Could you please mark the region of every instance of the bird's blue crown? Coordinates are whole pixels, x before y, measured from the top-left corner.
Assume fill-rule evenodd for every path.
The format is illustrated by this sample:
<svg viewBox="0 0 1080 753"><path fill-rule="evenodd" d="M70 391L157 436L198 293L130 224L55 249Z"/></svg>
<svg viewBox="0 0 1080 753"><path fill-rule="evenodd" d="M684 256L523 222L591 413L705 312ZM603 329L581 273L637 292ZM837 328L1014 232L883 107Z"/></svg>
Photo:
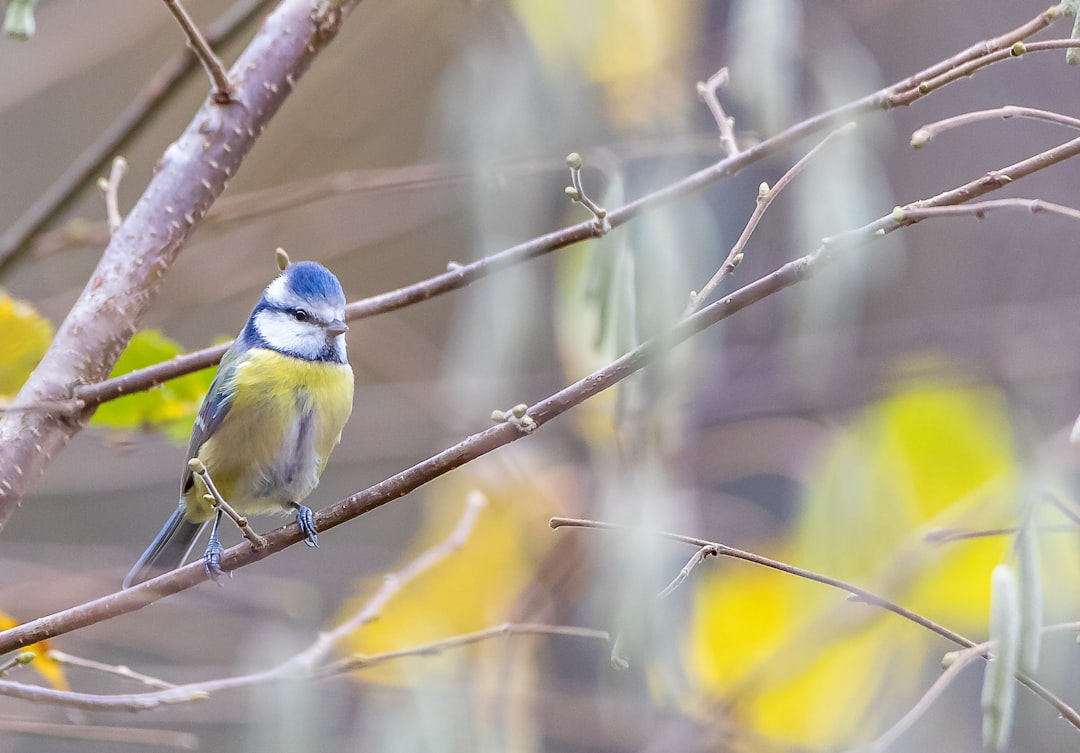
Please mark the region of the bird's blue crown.
<svg viewBox="0 0 1080 753"><path fill-rule="evenodd" d="M241 335L248 347L266 348L308 360L346 362L344 340L341 336L326 337L325 328L333 322L344 320L346 299L339 281L327 268L315 262L304 261L290 264L266 289L252 313Z"/></svg>

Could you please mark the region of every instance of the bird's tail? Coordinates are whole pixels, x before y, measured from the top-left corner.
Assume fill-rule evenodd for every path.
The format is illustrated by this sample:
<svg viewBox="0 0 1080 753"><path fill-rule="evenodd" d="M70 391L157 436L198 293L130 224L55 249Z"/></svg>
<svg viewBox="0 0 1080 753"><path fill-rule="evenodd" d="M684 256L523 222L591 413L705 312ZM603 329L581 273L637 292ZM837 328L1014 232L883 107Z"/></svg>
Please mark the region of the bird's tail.
<svg viewBox="0 0 1080 753"><path fill-rule="evenodd" d="M177 508L123 581L122 587L126 589L179 567L187 557L204 524L192 522L185 517L183 504Z"/></svg>

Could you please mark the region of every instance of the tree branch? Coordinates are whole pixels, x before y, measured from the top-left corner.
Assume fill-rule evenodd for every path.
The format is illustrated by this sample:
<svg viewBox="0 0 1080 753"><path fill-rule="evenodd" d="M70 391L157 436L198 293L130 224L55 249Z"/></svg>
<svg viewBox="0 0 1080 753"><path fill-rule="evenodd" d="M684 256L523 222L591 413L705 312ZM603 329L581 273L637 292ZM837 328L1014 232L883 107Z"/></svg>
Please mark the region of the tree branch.
<svg viewBox="0 0 1080 753"><path fill-rule="evenodd" d="M72 163L66 171L28 208L22 213L0 237L0 278L26 249L31 238L66 207L91 177L102 169L116 150L140 130L177 89L176 85L194 70L197 60L192 52L185 50L174 57L156 72L125 109ZM269 0L239 0L207 28L206 38L213 44L222 44L231 40L260 11L269 4Z"/></svg>
<svg viewBox="0 0 1080 753"><path fill-rule="evenodd" d="M895 614L966 649L981 649L978 654L985 658L987 649L942 625L868 590L849 582L716 542L663 531L655 531L657 536L700 548L699 552L707 550L716 556L737 559L825 585L854 595L862 602ZM1075 728L1080 729L1080 714L1050 690L1026 674L1017 673L1016 679L1052 707ZM592 520L555 517L549 521L553 529L564 527L576 527L609 530L632 530L630 526Z"/></svg>
<svg viewBox="0 0 1080 753"><path fill-rule="evenodd" d="M242 163L244 157L316 55L334 38L346 14L359 0L348 0L313 13L310 1L286 0L269 16L233 68L236 104L221 106L207 99L178 140L166 149L153 178L106 249L92 277L60 328L45 356L13 402L16 406L28 401L63 400L72 396L72 385L98 382L106 377L129 340L181 246ZM61 419L34 411L14 411L0 416L0 531L13 513L31 481L38 476L48 461L88 421L92 412L89 408L73 419Z"/></svg>
<svg viewBox="0 0 1080 753"><path fill-rule="evenodd" d="M1017 28L1000 36L980 43L875 93L803 121L773 137L608 213L606 218L612 227L617 227L650 209L693 192L711 183L736 174L750 165L786 148L804 138L846 120L897 106L894 95L914 90L916 99L924 95L919 90L919 83L972 59L1006 48L1046 27L1057 15L1052 7ZM542 236L411 285L350 304L347 314L350 321L398 309L466 286L477 280L530 259L596 236L597 228L593 219ZM231 343L225 343L195 352L103 382L75 386L75 395L87 409L108 400L150 388L163 382L216 364Z"/></svg>
<svg viewBox="0 0 1080 753"><path fill-rule="evenodd" d="M1002 169L951 190L901 208L862 227L824 240L820 247L677 322L668 331L645 342L599 370L530 407L526 414L537 428L652 363L675 346L716 323L773 294L810 278L819 267L829 263L838 252L872 242L911 223L896 219L897 212L963 202L1000 188L1019 178L1080 153L1080 138ZM472 435L432 457L377 484L315 513L316 529L326 531L410 493L431 480L528 434L512 423L503 423ZM195 562L136 586L0 632L0 655L146 606L164 597L192 587L207 578L202 562ZM230 571L262 559L306 538L294 522L265 534L266 547L256 550L244 543L223 552L220 563L222 571Z"/></svg>

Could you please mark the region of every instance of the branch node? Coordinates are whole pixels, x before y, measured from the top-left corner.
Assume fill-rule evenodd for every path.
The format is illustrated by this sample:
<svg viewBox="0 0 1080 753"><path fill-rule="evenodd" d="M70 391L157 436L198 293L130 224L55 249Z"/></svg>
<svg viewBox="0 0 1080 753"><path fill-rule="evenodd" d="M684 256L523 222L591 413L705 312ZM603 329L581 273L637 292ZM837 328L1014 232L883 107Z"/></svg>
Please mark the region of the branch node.
<svg viewBox="0 0 1080 753"><path fill-rule="evenodd" d="M727 115L721 104L717 93L720 87L725 86L729 81L729 72L727 67L722 67L705 82L697 82L696 87L697 93L709 109L720 131L721 143L728 157L736 156L740 152L734 132L734 118Z"/></svg>
<svg viewBox="0 0 1080 753"><path fill-rule="evenodd" d="M492 411L491 416L492 421L498 423L508 423L513 425L519 429L523 434L530 434L536 429L538 425L532 417L528 415L528 405L523 402L514 406L507 411L497 409Z"/></svg>
<svg viewBox="0 0 1080 753"><path fill-rule="evenodd" d="M565 193L573 202L578 203L585 207L594 217L594 224L597 235L603 235L610 231L611 225L607 217L607 210L599 205L588 196L583 187L581 179L582 157L574 151L567 156L566 163L570 171L572 184L564 189Z"/></svg>
<svg viewBox="0 0 1080 753"><path fill-rule="evenodd" d="M233 96L234 90L229 81L223 65L200 30L179 0L163 0L177 21L186 35L188 45L204 67L213 87L212 100L219 105L224 105L235 101Z"/></svg>
<svg viewBox="0 0 1080 753"><path fill-rule="evenodd" d="M108 223L110 235L115 234L123 222L123 218L119 210L118 193L119 185L128 168L128 164L124 156L116 156L113 161L108 178L98 178L97 187L104 193Z"/></svg>

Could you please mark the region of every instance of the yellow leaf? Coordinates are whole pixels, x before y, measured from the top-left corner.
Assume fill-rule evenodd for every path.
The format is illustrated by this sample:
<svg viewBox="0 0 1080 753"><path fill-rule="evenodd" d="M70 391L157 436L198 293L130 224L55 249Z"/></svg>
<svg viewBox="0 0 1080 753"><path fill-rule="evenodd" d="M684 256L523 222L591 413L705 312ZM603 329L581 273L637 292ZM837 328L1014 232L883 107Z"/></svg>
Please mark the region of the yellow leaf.
<svg viewBox="0 0 1080 753"><path fill-rule="evenodd" d="M477 463L437 482L425 501L424 522L409 549L393 570L398 570L428 548L444 540L454 528L467 495L474 490L482 491L487 500L465 545L414 580L404 585L373 623L359 629L342 647L345 653L368 655L401 649L501 624L512 618L512 605L534 575L538 564L557 542L547 525L548 517L565 513L566 500L572 496L563 473L553 468L539 474L492 472L493 463ZM380 682L402 682L401 662L360 671L358 679ZM417 659L420 673L456 665L463 652ZM347 616L359 608L378 587L378 580L360 583L356 597L342 610Z"/></svg>
<svg viewBox="0 0 1080 753"><path fill-rule="evenodd" d="M24 382L45 353L53 334L51 323L42 316L29 304L0 293L0 342L4 343L0 351L0 403L4 402L3 398L13 396Z"/></svg>
<svg viewBox="0 0 1080 753"><path fill-rule="evenodd" d="M668 114L681 111L680 105L693 93L693 86L687 86L684 72L675 65L687 46L687 41L696 38L703 27L705 8L701 0L595 0L585 3L556 3L549 0L515 0L514 7L541 60L554 72L578 80L583 75L598 83L610 116L615 123L627 127L654 123Z"/></svg>
<svg viewBox="0 0 1080 753"><path fill-rule="evenodd" d="M930 529L986 530L1016 525L1019 482L1011 429L1003 400L991 388L912 383L865 410L826 447L808 478L801 512L788 536L771 547L776 558L862 586L975 639L985 636L991 573L1012 541L1008 536L988 536L938 544L925 540ZM691 624L683 648L684 662L706 708L730 708L730 723L759 750L791 749L810 750L842 749L872 740L914 703L929 682L923 675L940 661L941 641L926 630L866 604L848 602L842 592L812 582L727 561L697 580ZM1058 545L1052 554L1058 579L1068 572L1071 586L1056 584L1054 593L1075 593L1080 565L1074 546Z"/></svg>

